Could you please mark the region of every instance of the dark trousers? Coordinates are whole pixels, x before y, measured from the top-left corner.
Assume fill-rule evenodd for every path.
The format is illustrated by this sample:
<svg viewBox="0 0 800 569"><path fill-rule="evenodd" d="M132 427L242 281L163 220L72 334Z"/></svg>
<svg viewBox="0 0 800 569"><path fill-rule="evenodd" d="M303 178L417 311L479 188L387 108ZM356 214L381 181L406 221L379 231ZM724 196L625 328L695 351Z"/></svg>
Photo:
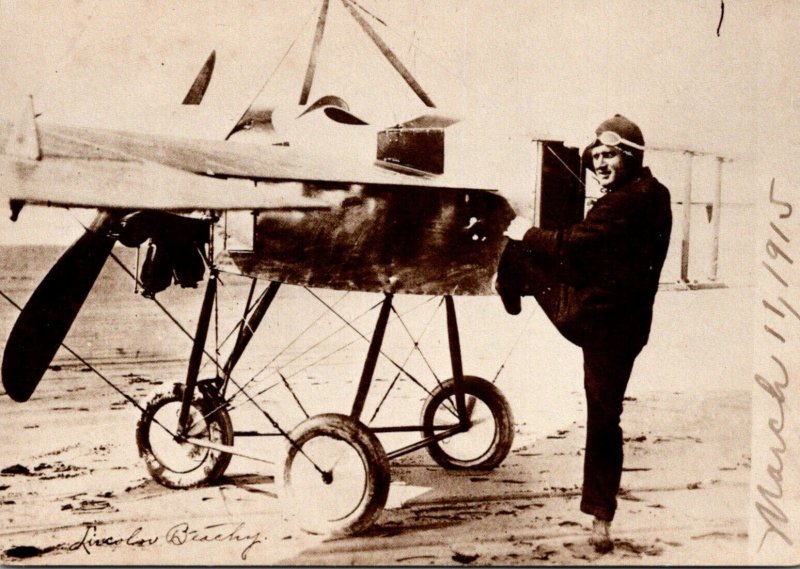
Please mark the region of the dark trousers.
<svg viewBox="0 0 800 569"><path fill-rule="evenodd" d="M617 505L616 498L620 485L623 459L623 441L620 423L625 392L635 359L640 351L642 346L609 345L583 348L584 360L584 383L588 412L584 461L584 479L580 510L602 520L613 521Z"/></svg>

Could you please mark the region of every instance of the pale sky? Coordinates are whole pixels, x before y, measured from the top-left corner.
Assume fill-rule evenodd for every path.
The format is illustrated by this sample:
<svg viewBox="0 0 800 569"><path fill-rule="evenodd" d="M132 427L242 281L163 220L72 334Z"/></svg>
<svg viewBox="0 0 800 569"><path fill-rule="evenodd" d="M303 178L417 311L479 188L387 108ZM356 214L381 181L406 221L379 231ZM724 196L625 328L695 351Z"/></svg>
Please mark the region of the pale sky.
<svg viewBox="0 0 800 569"><path fill-rule="evenodd" d="M737 139L757 122L759 67L765 63L760 44L769 23L764 17L769 2L727 0L720 37L715 36L721 8L718 0L595 1L564 1L364 0L360 2L389 26L370 20L441 108L475 116L487 115L510 126L567 137L588 131L606 116L620 111L638 122L650 139L663 144L707 146L733 153L741 149ZM97 114L97 98L109 91L119 96L113 111L118 116L147 111L189 84L211 49L218 50L217 73L225 73L228 60L238 69L229 76L239 82L220 94L255 91L274 73L264 94L278 99L299 97L319 0L252 0L248 2L123 2L116 0L2 1L1 9L0 70L1 114L11 113L18 98L32 91L42 107L68 97L79 79L81 96ZM353 110L417 104L415 98L337 1L333 1L312 95L333 92L349 101ZM247 69L255 61L263 68Z"/></svg>
<svg viewBox="0 0 800 569"><path fill-rule="evenodd" d="M649 144L709 150L731 156L754 156L761 145L783 141L798 144L800 98L796 32L800 27L798 2L727 0L719 38L716 33L720 15L720 0L511 1L507 0L360 0L360 4L382 19L369 21L408 67L441 110L482 121L494 128L580 142L602 120L619 111L639 123ZM153 126L182 133L211 133L244 111L266 81L260 100L269 105L294 104L299 97L320 1L274 0L181 2L100 0L0 1L0 116L13 117L24 95L32 93L41 117L121 128ZM333 0L311 97L334 93L346 99L356 114L391 124L420 103L337 1ZM214 116L181 115L180 100L211 49L217 49L217 90L207 93ZM7 223L0 220L0 240L8 235Z"/></svg>

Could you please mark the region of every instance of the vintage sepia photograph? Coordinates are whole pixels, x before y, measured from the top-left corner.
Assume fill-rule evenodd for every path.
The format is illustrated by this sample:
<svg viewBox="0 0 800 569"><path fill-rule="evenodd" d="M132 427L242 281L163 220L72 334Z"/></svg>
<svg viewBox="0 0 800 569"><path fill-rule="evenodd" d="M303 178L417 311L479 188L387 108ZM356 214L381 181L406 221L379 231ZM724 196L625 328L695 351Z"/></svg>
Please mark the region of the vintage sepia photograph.
<svg viewBox="0 0 800 569"><path fill-rule="evenodd" d="M800 561L800 401L795 384L800 364L800 178L796 167L800 153L800 4L789 0L566 0L0 0L0 559L4 565L265 566L795 565Z"/></svg>

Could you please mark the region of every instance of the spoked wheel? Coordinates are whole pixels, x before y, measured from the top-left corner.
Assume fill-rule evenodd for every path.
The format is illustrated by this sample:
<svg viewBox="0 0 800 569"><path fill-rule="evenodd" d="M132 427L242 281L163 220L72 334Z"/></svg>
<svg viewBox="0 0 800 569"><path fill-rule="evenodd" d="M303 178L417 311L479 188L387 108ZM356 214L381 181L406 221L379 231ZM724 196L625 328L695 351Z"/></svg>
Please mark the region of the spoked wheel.
<svg viewBox="0 0 800 569"><path fill-rule="evenodd" d="M464 376L464 392L469 421L469 428L440 441L432 442L427 448L430 455L441 466L448 469L467 469L490 470L500 465L510 451L514 435L512 414L508 402L499 390L491 383L479 377ZM425 404L422 415L423 435L429 437L441 433L449 427L456 427L459 423L456 408L455 385L454 380L450 379L435 389Z"/></svg>
<svg viewBox="0 0 800 569"><path fill-rule="evenodd" d="M179 418L184 387L177 383L172 392L155 395L147 404L137 425L136 438L140 456L144 459L149 472L156 481L169 488L187 488L213 482L221 477L231 460L230 453L203 447L187 442L179 442L173 437L179 430ZM234 433L230 416L224 408L219 408L219 402L214 398L203 396L192 402L189 417L188 437L199 439L210 443L229 446L233 445Z"/></svg>
<svg viewBox="0 0 800 569"><path fill-rule="evenodd" d="M291 441L285 466L284 477L289 497L302 528L312 532L339 534L354 534L368 528L379 515L386 503L390 482L390 473L388 460L381 444L372 432L360 423L347 416L338 414L325 414L312 417L298 425L289 435Z"/></svg>

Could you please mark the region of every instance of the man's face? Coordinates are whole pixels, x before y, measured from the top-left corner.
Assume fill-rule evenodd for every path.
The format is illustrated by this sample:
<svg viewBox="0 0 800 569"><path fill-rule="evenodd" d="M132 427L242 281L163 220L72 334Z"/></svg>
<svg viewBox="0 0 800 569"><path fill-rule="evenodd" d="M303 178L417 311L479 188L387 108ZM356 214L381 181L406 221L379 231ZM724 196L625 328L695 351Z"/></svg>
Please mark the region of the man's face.
<svg viewBox="0 0 800 569"><path fill-rule="evenodd" d="M611 146L601 145L591 149L591 155L596 176L601 186L607 189L613 189L626 181L628 177L628 172L621 152L617 147Z"/></svg>

